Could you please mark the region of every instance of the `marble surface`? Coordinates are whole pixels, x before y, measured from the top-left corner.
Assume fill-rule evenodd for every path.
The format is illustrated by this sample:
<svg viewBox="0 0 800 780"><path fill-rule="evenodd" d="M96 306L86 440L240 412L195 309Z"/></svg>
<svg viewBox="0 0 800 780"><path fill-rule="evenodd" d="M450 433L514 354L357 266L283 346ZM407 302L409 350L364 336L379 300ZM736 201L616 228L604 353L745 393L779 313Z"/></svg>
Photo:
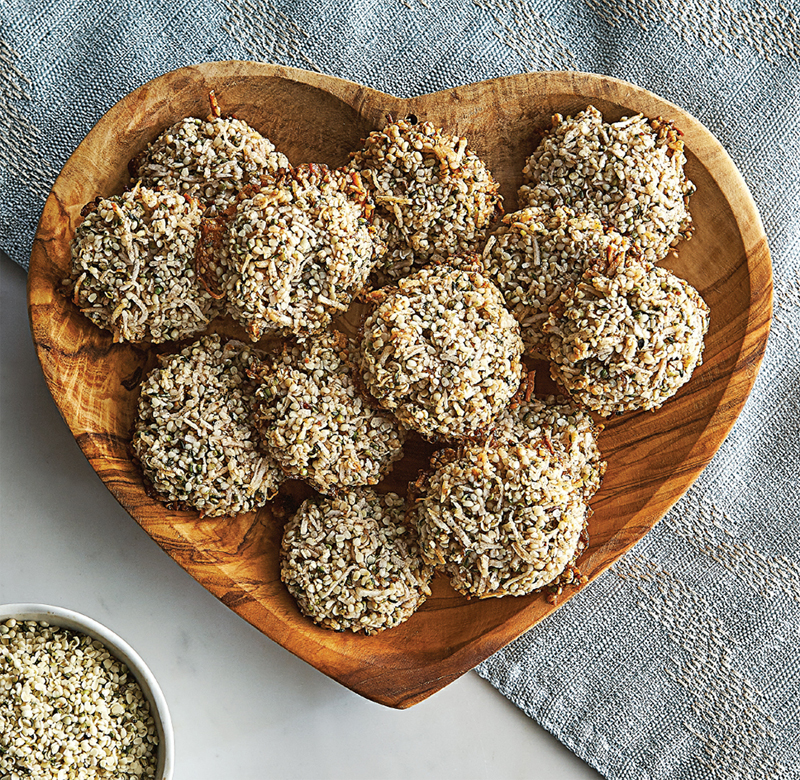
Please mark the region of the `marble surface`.
<svg viewBox="0 0 800 780"><path fill-rule="evenodd" d="M0 603L39 602L64 606L89 615L117 632L139 652L157 677L170 706L176 737L176 780L280 778L417 778L505 778L589 780L601 777L472 671L409 711L394 711L359 697L285 651L224 606L170 559L116 502L86 461L49 395L34 352L28 322L24 271L2 256L0 270Z"/></svg>

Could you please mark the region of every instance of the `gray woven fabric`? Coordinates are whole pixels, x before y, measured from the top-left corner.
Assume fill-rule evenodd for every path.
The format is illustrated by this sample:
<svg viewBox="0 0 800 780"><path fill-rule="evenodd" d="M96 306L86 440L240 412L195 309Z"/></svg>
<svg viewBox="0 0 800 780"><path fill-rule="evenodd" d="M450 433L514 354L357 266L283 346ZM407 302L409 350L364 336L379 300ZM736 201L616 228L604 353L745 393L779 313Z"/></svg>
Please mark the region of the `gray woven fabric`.
<svg viewBox="0 0 800 780"><path fill-rule="evenodd" d="M632 81L676 103L700 119L723 143L744 175L764 219L775 267L775 313L767 354L753 393L729 439L689 493L646 539L606 574L537 628L481 665L478 672L608 778L800 778L800 360L800 8L795 0L659 0L641 4L633 0L352 0L348 1L209 0L114 3L89 0L3 0L0 11L0 245L15 261L26 265L37 219L49 188L67 157L105 110L144 81L173 68L203 60L255 59L328 72L404 97L525 70L574 69L602 73Z"/></svg>

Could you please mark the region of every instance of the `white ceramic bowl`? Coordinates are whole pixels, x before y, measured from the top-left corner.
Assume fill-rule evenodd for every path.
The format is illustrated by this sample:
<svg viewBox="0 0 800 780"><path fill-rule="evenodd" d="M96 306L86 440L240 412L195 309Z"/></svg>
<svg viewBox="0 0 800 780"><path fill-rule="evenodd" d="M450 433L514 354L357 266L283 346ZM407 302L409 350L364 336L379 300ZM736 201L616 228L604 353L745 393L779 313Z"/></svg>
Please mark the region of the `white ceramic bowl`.
<svg viewBox="0 0 800 780"><path fill-rule="evenodd" d="M137 680L150 706L150 710L154 719L159 741L156 780L172 780L174 764L174 735L167 703L155 678L142 659L130 645L109 629L91 618L65 608L40 604L0 604L0 624L11 618L21 621L40 621L86 634L102 643L112 655L125 664Z"/></svg>

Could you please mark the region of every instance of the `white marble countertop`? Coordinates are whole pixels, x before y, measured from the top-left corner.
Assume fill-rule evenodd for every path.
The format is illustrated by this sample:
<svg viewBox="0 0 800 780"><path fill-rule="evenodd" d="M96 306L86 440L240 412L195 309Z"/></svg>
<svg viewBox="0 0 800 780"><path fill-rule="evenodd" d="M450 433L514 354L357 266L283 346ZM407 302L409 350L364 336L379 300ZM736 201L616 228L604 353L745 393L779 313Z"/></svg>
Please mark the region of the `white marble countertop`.
<svg viewBox="0 0 800 780"><path fill-rule="evenodd" d="M600 777L472 671L410 710L394 711L359 697L278 646L218 601L163 552L117 503L85 460L51 398L36 358L28 325L25 271L0 257L0 331L2 335L0 423L0 603L41 602L67 607L91 616L119 634L135 648L157 676L170 707L176 738L176 780L279 778L418 778L507 778L585 780Z"/></svg>

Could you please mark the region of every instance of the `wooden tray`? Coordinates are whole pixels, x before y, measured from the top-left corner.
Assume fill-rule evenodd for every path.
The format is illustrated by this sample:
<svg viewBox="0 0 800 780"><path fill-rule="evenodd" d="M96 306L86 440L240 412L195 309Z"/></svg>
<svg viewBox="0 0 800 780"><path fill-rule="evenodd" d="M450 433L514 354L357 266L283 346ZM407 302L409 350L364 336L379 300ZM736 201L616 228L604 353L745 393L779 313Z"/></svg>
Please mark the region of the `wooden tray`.
<svg viewBox="0 0 800 780"><path fill-rule="evenodd" d="M353 691L388 706L405 708L431 695L527 630L555 610L543 594L471 602L455 593L444 578L436 576L432 597L406 624L370 638L318 629L300 614L279 578L278 553L283 521L307 490L292 482L270 508L231 519L200 520L194 512L169 511L145 495L140 473L131 461L128 445L140 378L153 362L152 349L112 343L109 335L90 324L58 290L69 265L69 244L80 221L80 208L96 196L121 192L128 183L127 162L163 129L186 115L208 115L207 91L216 90L223 113L234 113L268 136L293 164L313 161L339 167L372 129L383 125L388 114L397 119L412 114L467 136L502 185L506 211L514 210L523 164L554 112L573 113L592 103L611 121L636 112L674 119L685 134L689 175L698 188L690 203L697 234L663 263L698 288L712 309L704 362L687 385L661 411L629 414L610 421L599 442L609 466L605 482L593 502L589 547L579 564L591 581L647 533L693 482L724 440L752 387L765 347L771 315L771 263L761 221L744 182L723 148L700 123L673 105L631 84L582 73L536 73L507 77L404 100L353 83L313 73L256 63L222 62L183 68L151 81L121 100L98 122L65 165L45 205L32 253L28 289L31 326L38 356L53 397L88 460L121 504L163 549L218 598L269 637ZM386 483L402 492L432 449L417 440ZM225 321L215 328L233 332Z"/></svg>

